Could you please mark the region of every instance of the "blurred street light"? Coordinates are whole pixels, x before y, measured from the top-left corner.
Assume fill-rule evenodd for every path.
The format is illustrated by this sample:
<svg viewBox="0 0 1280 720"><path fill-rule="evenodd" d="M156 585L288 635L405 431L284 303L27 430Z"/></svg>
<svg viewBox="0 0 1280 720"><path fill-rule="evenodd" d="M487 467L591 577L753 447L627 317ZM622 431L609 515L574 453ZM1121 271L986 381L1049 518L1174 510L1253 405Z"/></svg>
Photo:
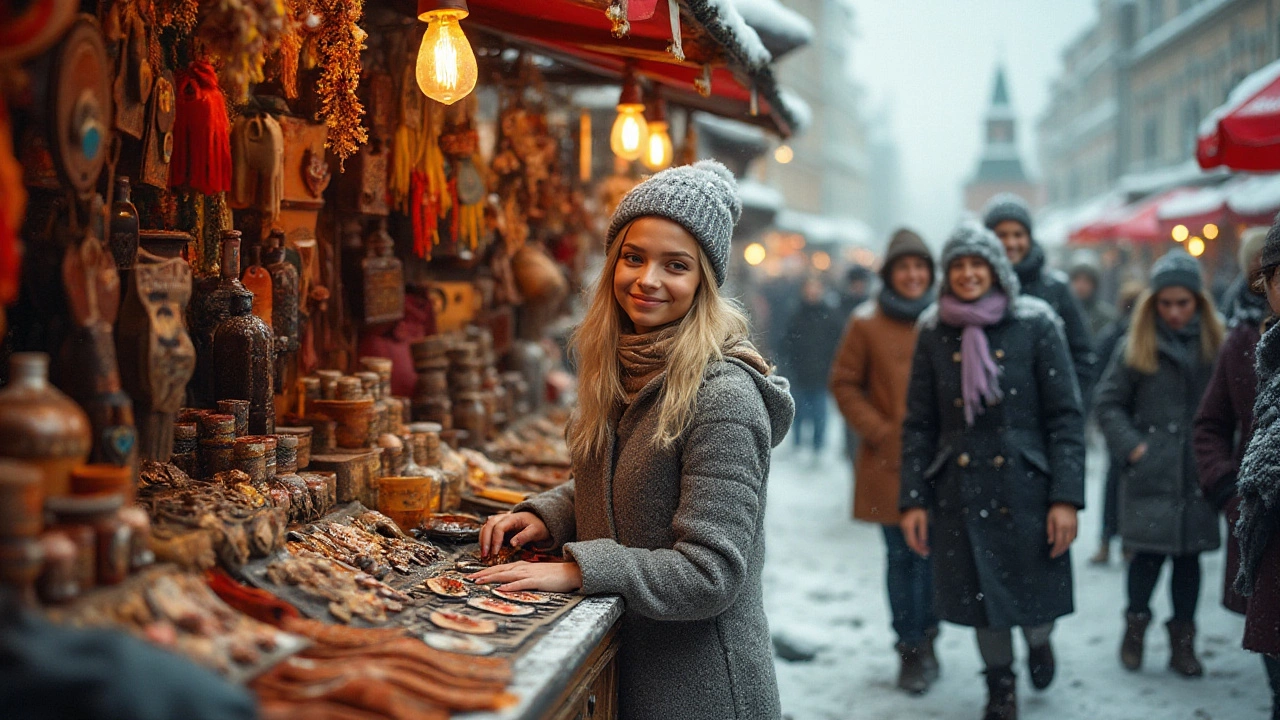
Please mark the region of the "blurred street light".
<svg viewBox="0 0 1280 720"><path fill-rule="evenodd" d="M1206 240L1213 240L1217 238L1219 234L1219 229L1217 225L1211 223L1205 225L1203 228L1203 234Z"/></svg>
<svg viewBox="0 0 1280 720"><path fill-rule="evenodd" d="M1189 236L1189 230L1185 225L1179 224L1172 229L1172 239L1177 242L1185 242Z"/></svg>
<svg viewBox="0 0 1280 720"><path fill-rule="evenodd" d="M744 260L751 266L757 266L765 260L767 253L765 247L758 243L752 243L745 248L744 253Z"/></svg>
<svg viewBox="0 0 1280 720"><path fill-rule="evenodd" d="M794 159L794 152L789 145L784 144L777 147L774 153L774 157L777 162L781 164L788 164Z"/></svg>
<svg viewBox="0 0 1280 720"><path fill-rule="evenodd" d="M1193 236L1187 241L1187 249L1190 254L1195 257L1201 256L1205 250L1205 243L1201 238Z"/></svg>
<svg viewBox="0 0 1280 720"><path fill-rule="evenodd" d="M820 251L813 254L811 261L816 270L823 271L830 269L832 261L830 255L825 252Z"/></svg>

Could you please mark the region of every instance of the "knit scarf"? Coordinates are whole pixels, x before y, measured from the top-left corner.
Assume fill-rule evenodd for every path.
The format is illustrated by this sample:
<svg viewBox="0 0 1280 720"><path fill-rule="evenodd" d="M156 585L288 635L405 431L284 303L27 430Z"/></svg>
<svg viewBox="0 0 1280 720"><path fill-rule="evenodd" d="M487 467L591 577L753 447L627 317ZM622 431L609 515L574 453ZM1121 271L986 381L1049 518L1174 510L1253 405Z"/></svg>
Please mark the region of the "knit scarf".
<svg viewBox="0 0 1280 720"><path fill-rule="evenodd" d="M632 403L642 389L666 370L671 351L680 325L675 324L644 334L622 333L619 338L618 356L622 382L628 404ZM722 346L722 355L743 361L764 376L772 372L769 363L761 356L749 339L741 336L727 339Z"/></svg>
<svg viewBox="0 0 1280 720"><path fill-rule="evenodd" d="M1183 328L1175 330L1166 324L1163 319L1157 317L1156 323L1158 345L1187 372L1192 372L1200 365L1201 331L1201 324L1199 315L1195 315Z"/></svg>
<svg viewBox="0 0 1280 720"><path fill-rule="evenodd" d="M1280 322L1269 327L1257 345L1256 360L1258 392L1254 407L1255 423L1253 436L1243 457L1238 475L1237 491L1241 499L1239 519L1233 531L1240 545L1241 559L1239 574L1235 580L1235 588L1241 595L1250 596L1254 592L1257 571L1264 552L1280 527L1280 452L1277 440L1280 435Z"/></svg>
<svg viewBox="0 0 1280 720"><path fill-rule="evenodd" d="M1038 244L1032 241L1028 253L1013 267L1023 288L1035 283L1040 278L1046 259L1044 251Z"/></svg>
<svg viewBox="0 0 1280 720"><path fill-rule="evenodd" d="M1237 296L1235 306L1230 319L1230 325L1233 329L1236 325L1245 324L1257 327L1270 315L1270 307L1265 295L1260 295L1245 286Z"/></svg>
<svg viewBox="0 0 1280 720"><path fill-rule="evenodd" d="M1009 301L1008 296L999 291L992 291L975 301L965 302L949 294L943 295L939 301L939 317L944 323L962 328L961 341L961 387L966 425L974 426L976 414L983 412L983 401L989 403L1004 397L998 383L999 370L991 356L988 341L983 328L992 325L1004 317Z"/></svg>
<svg viewBox="0 0 1280 720"><path fill-rule="evenodd" d="M886 316L899 321L914 323L925 309L934 302L934 293L930 290L915 300L906 299L893 290L889 285L885 284L880 291L878 297L879 306Z"/></svg>

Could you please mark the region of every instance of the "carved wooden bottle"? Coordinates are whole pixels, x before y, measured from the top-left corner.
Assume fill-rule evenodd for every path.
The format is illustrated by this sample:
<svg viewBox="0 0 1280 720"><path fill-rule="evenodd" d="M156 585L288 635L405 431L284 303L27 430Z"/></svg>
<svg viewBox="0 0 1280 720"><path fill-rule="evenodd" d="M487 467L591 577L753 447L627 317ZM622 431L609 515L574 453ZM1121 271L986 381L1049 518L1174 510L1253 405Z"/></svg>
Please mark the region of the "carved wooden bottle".
<svg viewBox="0 0 1280 720"><path fill-rule="evenodd" d="M284 234L279 230L273 230L267 238L263 260L271 277L272 293L272 329L280 345L277 349L278 358L276 372L277 381L282 382L286 379L284 370L290 363L299 346L299 305L300 301L299 276L297 268L285 259Z"/></svg>
<svg viewBox="0 0 1280 720"><path fill-rule="evenodd" d="M215 399L237 399L250 401L248 433L255 435L273 434L275 419L273 389L274 340L272 330L253 313L253 295L248 290L232 295L229 308L230 316L220 322L214 332L212 342L211 364L213 391ZM233 261L238 261L239 238L229 243L224 242L223 274L224 280Z"/></svg>

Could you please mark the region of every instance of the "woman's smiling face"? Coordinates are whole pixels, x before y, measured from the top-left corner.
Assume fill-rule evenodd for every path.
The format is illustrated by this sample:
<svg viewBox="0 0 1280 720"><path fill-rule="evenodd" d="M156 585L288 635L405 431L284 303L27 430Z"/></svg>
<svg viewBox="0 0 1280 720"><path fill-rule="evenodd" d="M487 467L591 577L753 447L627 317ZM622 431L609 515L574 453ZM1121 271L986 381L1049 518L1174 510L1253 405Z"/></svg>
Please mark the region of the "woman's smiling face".
<svg viewBox="0 0 1280 720"><path fill-rule="evenodd" d="M982 257L969 255L959 257L952 261L948 267L948 279L952 294L963 302L972 302L982 297L993 285L993 275L991 265Z"/></svg>
<svg viewBox="0 0 1280 720"><path fill-rule="evenodd" d="M645 216L634 221L620 233L620 254L614 269L613 286L616 301L635 326L636 332L642 334L678 321L684 317L691 308L702 280L700 249L694 237L679 224L661 217Z"/></svg>

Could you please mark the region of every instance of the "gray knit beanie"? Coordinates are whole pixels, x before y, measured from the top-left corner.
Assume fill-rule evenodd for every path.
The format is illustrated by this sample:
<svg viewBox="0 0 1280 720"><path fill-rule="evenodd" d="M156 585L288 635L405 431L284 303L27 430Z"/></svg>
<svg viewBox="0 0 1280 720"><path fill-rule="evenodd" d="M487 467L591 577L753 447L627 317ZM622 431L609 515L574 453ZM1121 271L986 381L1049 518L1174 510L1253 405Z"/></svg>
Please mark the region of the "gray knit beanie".
<svg viewBox="0 0 1280 720"><path fill-rule="evenodd" d="M1001 193L990 199L983 210L984 225L989 229L995 230L996 226L1005 221L1012 220L1020 223L1026 228L1028 235L1032 237L1032 220L1030 210L1024 199L1017 195L1010 193Z"/></svg>
<svg viewBox="0 0 1280 720"><path fill-rule="evenodd" d="M673 167L655 174L630 190L619 204L610 223L606 237L606 249L612 244L624 227L634 220L644 216L659 216L677 223L693 235L707 257L714 271L717 286L723 286L726 277L734 227L741 215L742 207L734 176L725 166L714 160L702 160L692 165Z"/></svg>
<svg viewBox="0 0 1280 720"><path fill-rule="evenodd" d="M1001 243L992 231L972 221L965 221L958 226L949 237L942 250L940 267L942 272L941 294L952 294L949 279L949 269L952 262L960 257L976 256L985 260L991 265L996 283L1012 301L1020 294L1020 283Z"/></svg>
<svg viewBox="0 0 1280 720"><path fill-rule="evenodd" d="M1280 265L1280 213L1277 213L1269 229L1265 240L1261 258L1261 266L1264 268L1273 268Z"/></svg>
<svg viewBox="0 0 1280 720"><path fill-rule="evenodd" d="M1196 293L1200 293L1204 287L1199 262L1182 248L1173 248L1155 262L1151 269L1150 288L1154 294L1167 287L1177 286L1186 288Z"/></svg>

